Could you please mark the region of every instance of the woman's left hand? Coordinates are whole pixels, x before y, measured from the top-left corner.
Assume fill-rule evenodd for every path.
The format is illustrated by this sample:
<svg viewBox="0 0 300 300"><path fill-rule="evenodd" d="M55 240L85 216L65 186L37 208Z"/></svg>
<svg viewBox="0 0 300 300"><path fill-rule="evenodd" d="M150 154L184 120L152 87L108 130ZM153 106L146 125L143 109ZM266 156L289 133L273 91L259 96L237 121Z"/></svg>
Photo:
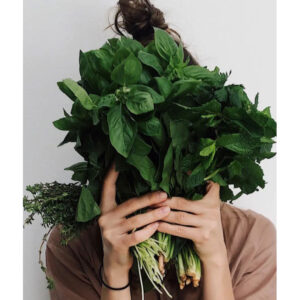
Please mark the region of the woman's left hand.
<svg viewBox="0 0 300 300"><path fill-rule="evenodd" d="M160 222L158 229L158 231L181 237L187 239L191 239L194 243L195 249L202 262L215 263L223 263L227 258L227 253L224 241L220 210L221 202L219 194L220 188L219 184L209 181L206 187L207 194L200 200L193 201L178 197L173 197L167 200L164 204L169 206L172 210L167 217L163 218L164 222Z"/></svg>

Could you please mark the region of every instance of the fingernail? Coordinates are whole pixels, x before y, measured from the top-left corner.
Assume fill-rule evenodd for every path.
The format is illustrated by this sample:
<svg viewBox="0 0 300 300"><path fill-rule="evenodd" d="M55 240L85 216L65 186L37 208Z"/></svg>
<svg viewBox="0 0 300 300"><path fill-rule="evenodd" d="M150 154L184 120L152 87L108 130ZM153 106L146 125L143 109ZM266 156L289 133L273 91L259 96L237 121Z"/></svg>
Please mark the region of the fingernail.
<svg viewBox="0 0 300 300"><path fill-rule="evenodd" d="M160 207L160 212L164 214L170 211L170 210L169 206L165 206L161 208Z"/></svg>
<svg viewBox="0 0 300 300"><path fill-rule="evenodd" d="M162 200L167 198L167 194L164 192L160 192L159 194L159 198Z"/></svg>

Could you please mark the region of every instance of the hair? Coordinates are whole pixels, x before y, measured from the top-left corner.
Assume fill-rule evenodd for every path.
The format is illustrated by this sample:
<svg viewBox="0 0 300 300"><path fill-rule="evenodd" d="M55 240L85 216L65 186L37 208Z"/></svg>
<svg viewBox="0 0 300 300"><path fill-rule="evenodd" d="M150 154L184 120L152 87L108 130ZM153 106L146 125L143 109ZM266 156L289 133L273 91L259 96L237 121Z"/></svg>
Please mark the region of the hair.
<svg viewBox="0 0 300 300"><path fill-rule="evenodd" d="M114 23L111 25L116 33L124 37L124 31L133 36L131 37L138 41L145 46L149 43L154 39L154 27L162 29L169 33L173 38L177 44L182 43L181 37L178 32L169 27L165 20L164 14L161 10L157 8L147 0L119 0L117 6L118 10L115 16ZM189 65L197 65L198 63L184 46L184 54L185 58L190 57Z"/></svg>

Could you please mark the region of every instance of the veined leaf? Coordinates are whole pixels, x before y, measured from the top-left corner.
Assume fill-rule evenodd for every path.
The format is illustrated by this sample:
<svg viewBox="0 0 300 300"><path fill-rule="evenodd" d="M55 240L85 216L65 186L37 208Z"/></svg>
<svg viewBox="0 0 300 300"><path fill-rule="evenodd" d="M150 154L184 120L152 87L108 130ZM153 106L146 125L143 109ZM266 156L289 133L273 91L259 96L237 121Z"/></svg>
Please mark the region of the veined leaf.
<svg viewBox="0 0 300 300"><path fill-rule="evenodd" d="M162 74L163 70L159 60L155 55L148 53L144 51L140 51L139 50L138 57L142 63L150 67L151 67L160 75Z"/></svg>
<svg viewBox="0 0 300 300"><path fill-rule="evenodd" d="M170 58L176 54L178 46L177 45L172 37L165 31L161 29L157 28L155 28L155 32L154 36L155 46L157 51L162 58L169 62Z"/></svg>
<svg viewBox="0 0 300 300"><path fill-rule="evenodd" d="M83 107L88 110L92 110L95 106L93 102L85 90L74 81L75 80L69 79L65 79L64 81L63 79L63 84L73 93L80 102Z"/></svg>
<svg viewBox="0 0 300 300"><path fill-rule="evenodd" d="M172 84L170 80L168 78L164 77L155 77L156 82L159 90L162 95L166 98L171 94L172 88Z"/></svg>
<svg viewBox="0 0 300 300"><path fill-rule="evenodd" d="M126 158L129 154L133 145L136 136L137 130L137 126L135 122L126 116L123 112L122 106L120 104L112 107L109 111L107 117L108 124L109 130L109 136L111 143L118 153L119 153Z"/></svg>
<svg viewBox="0 0 300 300"><path fill-rule="evenodd" d="M92 194L88 188L84 187L82 187L82 189L79 200L77 210L76 217L76 221L79 222L87 222L91 220L95 217L99 215L100 215L100 209L98 205L95 201Z"/></svg>
<svg viewBox="0 0 300 300"><path fill-rule="evenodd" d="M127 107L130 112L137 115L153 111L154 107L153 100L150 94L146 92L142 92L136 91L133 95L132 93L128 99L127 98L126 105Z"/></svg>

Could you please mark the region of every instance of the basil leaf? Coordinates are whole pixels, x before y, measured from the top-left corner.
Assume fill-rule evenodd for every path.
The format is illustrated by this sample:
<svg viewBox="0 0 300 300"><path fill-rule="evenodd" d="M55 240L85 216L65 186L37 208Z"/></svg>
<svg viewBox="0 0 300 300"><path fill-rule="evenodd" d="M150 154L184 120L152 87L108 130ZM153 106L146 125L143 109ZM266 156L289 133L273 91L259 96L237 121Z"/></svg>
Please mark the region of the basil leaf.
<svg viewBox="0 0 300 300"><path fill-rule="evenodd" d="M138 57L143 64L148 66L151 67L156 70L156 71L160 76L163 72L163 70L159 60L155 55L148 53L144 51L139 51L138 56Z"/></svg>
<svg viewBox="0 0 300 300"><path fill-rule="evenodd" d="M126 158L129 154L133 145L137 132L137 126L135 122L128 117L123 113L122 105L120 104L112 107L107 114L107 118L109 130L109 136L111 143L118 153L119 153Z"/></svg>
<svg viewBox="0 0 300 300"><path fill-rule="evenodd" d="M120 64L112 71L111 78L112 80L120 85L125 85L137 83L140 78L142 71L142 66L139 60L132 54L126 58L124 62Z"/></svg>
<svg viewBox="0 0 300 300"><path fill-rule="evenodd" d="M91 220L95 217L99 215L100 215L100 209L98 205L95 201L92 194L88 188L84 187L82 187L82 189L79 200L77 208L76 217L76 221L79 222L87 222Z"/></svg>
<svg viewBox="0 0 300 300"><path fill-rule="evenodd" d="M160 56L167 61L170 61L170 58L176 54L178 46L177 45L173 38L165 31L161 29L157 28L155 28L154 40L156 49Z"/></svg>
<svg viewBox="0 0 300 300"><path fill-rule="evenodd" d="M136 114L136 115L146 113L154 110L154 106L152 97L149 93L136 91L136 92L129 97L126 102L126 105L128 109L131 113Z"/></svg>
<svg viewBox="0 0 300 300"><path fill-rule="evenodd" d="M162 174L162 180L160 184L160 188L161 188L166 192L169 194L170 194L170 184L171 176L173 168L173 148L171 143L168 148L167 152L164 159L164 164Z"/></svg>
<svg viewBox="0 0 300 300"><path fill-rule="evenodd" d="M85 90L74 81L75 80L69 79L64 79L63 82L64 86L68 88L70 92L72 92L75 98L76 97L78 99L83 107L88 110L92 110L95 106L93 102Z"/></svg>
<svg viewBox="0 0 300 300"><path fill-rule="evenodd" d="M172 84L170 80L168 78L164 77L155 77L156 82L159 90L162 95L166 98L171 94L172 88Z"/></svg>

